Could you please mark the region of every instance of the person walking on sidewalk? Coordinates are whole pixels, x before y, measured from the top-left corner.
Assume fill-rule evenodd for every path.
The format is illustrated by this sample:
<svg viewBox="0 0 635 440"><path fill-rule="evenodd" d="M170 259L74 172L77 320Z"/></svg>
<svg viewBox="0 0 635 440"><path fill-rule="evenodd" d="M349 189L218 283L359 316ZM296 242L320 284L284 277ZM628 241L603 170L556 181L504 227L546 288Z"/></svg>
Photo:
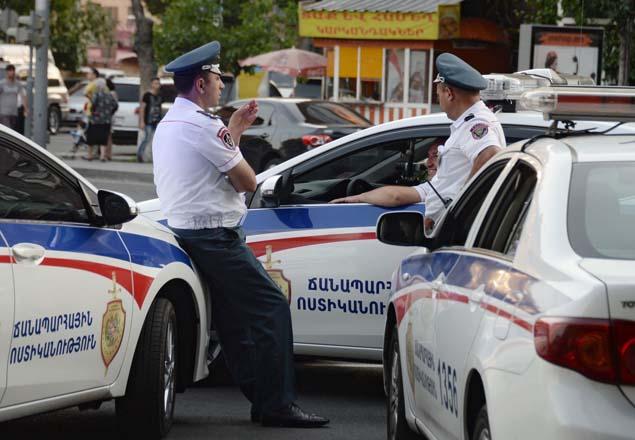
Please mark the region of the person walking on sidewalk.
<svg viewBox="0 0 635 440"><path fill-rule="evenodd" d="M209 289L216 328L228 366L235 379L240 381L253 377L253 386L241 386L241 390L252 403L251 420L269 426L318 427L329 423L328 419L304 412L296 403L291 316L288 301L247 245L241 224L247 212L244 193L256 190L256 174L243 157L239 146L241 135L256 119L258 107L254 100L234 112L227 126L217 117L207 112L208 108L218 105L223 87L218 62L221 44L213 41L179 57L168 64L164 70L174 73L174 83L179 94L171 108L158 125L153 142L154 178L161 209L178 240L197 266ZM245 333L253 344L253 356L241 356Z"/></svg>
<svg viewBox="0 0 635 440"><path fill-rule="evenodd" d="M86 133L86 139L89 146L89 152L86 160L93 160L94 148L97 144L100 148L101 161L106 161L106 148L111 128L112 117L117 107L116 101L107 87L105 79L99 78L95 80L95 87L92 94L91 105L91 110L89 118L89 124Z"/></svg>
<svg viewBox="0 0 635 440"><path fill-rule="evenodd" d="M18 131L18 98L20 97L26 116L28 113L27 100L25 90L21 83L17 80L16 75L15 66L9 63L6 67L6 78L0 81L0 123L14 130Z"/></svg>
<svg viewBox="0 0 635 440"><path fill-rule="evenodd" d="M140 105L139 118L139 127L143 134L143 138L138 147L137 156L138 162L152 161L152 141L158 124L161 119L161 113L162 97L160 93L161 86L159 77L154 77L151 81L151 89L144 94ZM147 150L148 145L151 147Z"/></svg>

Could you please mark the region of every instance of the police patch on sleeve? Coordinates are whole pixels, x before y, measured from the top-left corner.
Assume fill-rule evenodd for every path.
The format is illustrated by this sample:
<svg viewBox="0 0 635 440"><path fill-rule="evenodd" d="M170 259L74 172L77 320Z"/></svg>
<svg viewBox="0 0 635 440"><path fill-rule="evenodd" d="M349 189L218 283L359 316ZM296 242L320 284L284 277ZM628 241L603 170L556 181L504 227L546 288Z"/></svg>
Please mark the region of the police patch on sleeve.
<svg viewBox="0 0 635 440"><path fill-rule="evenodd" d="M486 124L482 123L478 123L473 126L470 130L472 134L472 137L476 140L483 138L488 132L489 126Z"/></svg>
<svg viewBox="0 0 635 440"><path fill-rule="evenodd" d="M217 135L220 140L221 140L225 147L233 151L236 147L234 143L233 139L229 131L226 127L222 127L218 132Z"/></svg>

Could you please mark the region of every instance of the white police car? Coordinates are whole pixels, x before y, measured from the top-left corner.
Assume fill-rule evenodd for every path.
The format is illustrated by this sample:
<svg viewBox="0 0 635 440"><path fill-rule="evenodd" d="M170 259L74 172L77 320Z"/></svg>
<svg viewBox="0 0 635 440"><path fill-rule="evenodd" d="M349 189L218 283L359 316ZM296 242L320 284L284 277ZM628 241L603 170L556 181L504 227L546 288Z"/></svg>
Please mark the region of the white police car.
<svg viewBox="0 0 635 440"><path fill-rule="evenodd" d="M98 407L101 402L115 398L117 413L122 431L142 433L144 438L161 438L171 427L176 393L207 374L206 354L209 317L206 295L189 259L166 228L143 217L136 217L136 205L124 196L106 191L98 191L87 181L48 152L16 133L0 125L0 421L76 405L87 408Z"/></svg>
<svg viewBox="0 0 635 440"><path fill-rule="evenodd" d="M248 243L290 300L296 354L378 361L382 359L383 333L387 300L391 287L391 271L410 251L403 248L388 246L375 239L375 227L378 217L387 210L367 204L327 204L332 199L357 194L386 184L411 185L418 184L421 176L418 164L425 158L430 147L448 137L450 121L444 114L431 114L392 122L369 128L333 141L289 160L257 176L258 186L256 192L247 196L249 210L244 226ZM541 113L525 111L516 113L498 113L509 143L542 134L551 122L544 120ZM159 209L159 201L155 199L138 204L142 213L152 219L166 222ZM608 128L613 125L607 122L582 123L577 128ZM401 209L424 211L423 203ZM624 132L635 132L632 128L620 128Z"/></svg>
<svg viewBox="0 0 635 440"><path fill-rule="evenodd" d="M425 237L420 212L387 213L379 219L377 234L384 243L421 246L399 264L393 276L393 291L386 316L384 354L384 374L387 397L388 439L416 439L415 431L433 439L635 439L635 233L635 135L599 134L576 131L553 131L549 134L516 144L495 156L474 176L444 214L429 237ZM581 118L635 121L635 89L557 87L533 90L522 97L526 106L544 111L546 117L563 120Z"/></svg>

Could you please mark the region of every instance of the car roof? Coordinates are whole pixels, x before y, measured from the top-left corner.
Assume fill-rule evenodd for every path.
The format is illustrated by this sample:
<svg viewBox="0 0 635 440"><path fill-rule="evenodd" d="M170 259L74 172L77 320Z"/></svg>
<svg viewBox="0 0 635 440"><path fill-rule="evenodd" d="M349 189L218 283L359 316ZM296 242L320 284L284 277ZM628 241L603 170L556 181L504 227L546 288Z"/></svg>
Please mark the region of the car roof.
<svg viewBox="0 0 635 440"><path fill-rule="evenodd" d="M564 143L572 150L575 162L608 162L635 161L635 130L633 130L633 134L629 135L620 134L616 135L591 135L566 137L560 140Z"/></svg>
<svg viewBox="0 0 635 440"><path fill-rule="evenodd" d="M292 98L270 97L257 97L255 98L241 99L232 101L227 103L226 106L245 103L251 101L252 99L258 102L265 102L294 104L312 101L313 102L327 102L335 104L340 104L328 101L314 100L307 98Z"/></svg>
<svg viewBox="0 0 635 440"><path fill-rule="evenodd" d="M381 133L408 128L425 126L448 125L453 122L443 113L434 113L432 114L412 117L388 122L370 127L332 141L326 144L294 157L283 163L259 174L257 179L261 181L301 162L352 141ZM497 113L498 120L505 126L515 125L548 128L553 122L544 119L542 113L531 111L524 111L512 113ZM606 130L616 125L616 122L602 121L580 121L576 123L576 130L594 129ZM635 134L635 124L625 124L612 131L616 134ZM524 142L516 143L511 149L508 145L507 151L521 149ZM611 136L602 136L603 139ZM575 137L579 139L584 137Z"/></svg>
<svg viewBox="0 0 635 440"><path fill-rule="evenodd" d="M112 78L113 83L118 84L123 84L140 85L140 77L132 76L125 76L123 77L116 77ZM167 84L173 84L173 78L160 78L160 82L162 85Z"/></svg>

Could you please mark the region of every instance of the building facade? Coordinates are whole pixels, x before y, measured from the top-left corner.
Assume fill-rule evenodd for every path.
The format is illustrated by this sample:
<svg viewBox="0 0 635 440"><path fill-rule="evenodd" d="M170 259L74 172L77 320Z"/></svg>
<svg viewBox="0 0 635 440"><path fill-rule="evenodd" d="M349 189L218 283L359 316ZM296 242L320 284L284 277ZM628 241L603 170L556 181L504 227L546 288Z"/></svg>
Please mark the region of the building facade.
<svg viewBox="0 0 635 440"><path fill-rule="evenodd" d="M461 13L461 0L322 0L301 2L299 10L299 32L301 37L310 37L314 47L322 49L328 60L324 91L324 97L335 101L346 102L375 123L430 113L435 100L432 80L436 74L434 64L435 56L443 52L451 52L465 59L485 74L494 71L508 71L509 48L506 39L494 24L478 18L462 18Z"/></svg>

